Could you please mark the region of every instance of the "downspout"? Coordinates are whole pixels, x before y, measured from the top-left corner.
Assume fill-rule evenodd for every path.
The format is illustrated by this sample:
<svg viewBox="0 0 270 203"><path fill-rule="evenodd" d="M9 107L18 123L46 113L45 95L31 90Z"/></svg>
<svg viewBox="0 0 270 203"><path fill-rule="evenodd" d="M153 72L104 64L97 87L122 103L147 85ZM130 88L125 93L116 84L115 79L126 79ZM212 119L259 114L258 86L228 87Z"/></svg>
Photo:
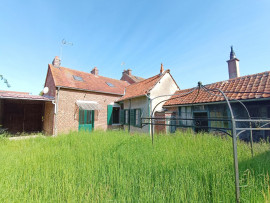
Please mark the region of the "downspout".
<svg viewBox="0 0 270 203"><path fill-rule="evenodd" d="M54 126L54 135L52 136L57 136L58 132L57 131L57 116L58 110L59 96L60 87L56 87L59 89L57 89L56 104L54 101L53 104L55 104L54 115L55 115L54 118L55 118L54 121L55 119Z"/></svg>

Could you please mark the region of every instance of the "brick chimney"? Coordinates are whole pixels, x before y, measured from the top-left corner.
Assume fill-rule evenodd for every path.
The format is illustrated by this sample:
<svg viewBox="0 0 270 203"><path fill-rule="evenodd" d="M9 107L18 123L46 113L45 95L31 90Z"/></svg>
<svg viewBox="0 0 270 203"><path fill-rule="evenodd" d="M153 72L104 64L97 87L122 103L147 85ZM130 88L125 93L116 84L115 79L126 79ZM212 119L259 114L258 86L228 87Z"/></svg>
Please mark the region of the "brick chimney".
<svg viewBox="0 0 270 203"><path fill-rule="evenodd" d="M240 77L239 66L239 59L236 58L233 48L233 46L231 46L230 58L231 59L227 61L228 65L229 79Z"/></svg>
<svg viewBox="0 0 270 203"><path fill-rule="evenodd" d="M57 68L59 68L61 64L61 61L59 57L57 56L53 59L52 64L53 66Z"/></svg>
<svg viewBox="0 0 270 203"><path fill-rule="evenodd" d="M160 75L162 75L164 71L163 64L161 62Z"/></svg>
<svg viewBox="0 0 270 203"><path fill-rule="evenodd" d="M131 72L133 71L130 69L126 69L128 70L124 70L122 73L122 75L123 77L125 73L126 74L130 76L133 74Z"/></svg>
<svg viewBox="0 0 270 203"><path fill-rule="evenodd" d="M91 72L91 74L96 75L98 75L98 68L96 67L94 67Z"/></svg>

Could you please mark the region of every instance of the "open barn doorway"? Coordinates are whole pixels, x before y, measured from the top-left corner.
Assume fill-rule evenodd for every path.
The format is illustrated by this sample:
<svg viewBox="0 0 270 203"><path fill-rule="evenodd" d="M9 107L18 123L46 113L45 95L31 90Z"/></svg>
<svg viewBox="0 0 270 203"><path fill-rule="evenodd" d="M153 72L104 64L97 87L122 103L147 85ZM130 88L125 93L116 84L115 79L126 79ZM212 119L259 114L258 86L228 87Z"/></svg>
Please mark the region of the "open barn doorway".
<svg viewBox="0 0 270 203"><path fill-rule="evenodd" d="M41 132L43 129L43 124L44 106L45 102L43 101L23 100L5 99L1 99L0 102L0 128L12 134L23 133L32 133Z"/></svg>

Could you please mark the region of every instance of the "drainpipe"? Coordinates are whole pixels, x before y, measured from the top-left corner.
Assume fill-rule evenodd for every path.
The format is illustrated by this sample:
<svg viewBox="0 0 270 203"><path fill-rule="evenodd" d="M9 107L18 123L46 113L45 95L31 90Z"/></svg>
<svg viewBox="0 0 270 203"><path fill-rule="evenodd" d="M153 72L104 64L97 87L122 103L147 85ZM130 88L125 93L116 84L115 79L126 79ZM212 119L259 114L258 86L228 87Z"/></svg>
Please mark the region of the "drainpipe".
<svg viewBox="0 0 270 203"><path fill-rule="evenodd" d="M60 87L56 87L58 88L57 91L56 102L57 103L53 102L55 104L54 115L55 120L54 118L55 121L54 124L54 135L52 136L57 136L58 132L57 131L57 116L58 110L59 96Z"/></svg>

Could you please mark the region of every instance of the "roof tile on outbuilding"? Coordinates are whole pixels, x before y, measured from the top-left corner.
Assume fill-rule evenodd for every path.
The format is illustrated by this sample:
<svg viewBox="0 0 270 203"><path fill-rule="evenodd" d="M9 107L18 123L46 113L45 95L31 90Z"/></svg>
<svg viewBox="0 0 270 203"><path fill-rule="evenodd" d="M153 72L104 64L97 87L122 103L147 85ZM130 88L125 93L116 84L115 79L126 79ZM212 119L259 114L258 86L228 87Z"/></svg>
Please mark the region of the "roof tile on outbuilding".
<svg viewBox="0 0 270 203"><path fill-rule="evenodd" d="M218 88L224 92L230 100L236 99L239 100L253 99L268 98L270 97L270 72L268 70L267 72L259 73L240 77L207 85L204 86L210 89L214 89ZM163 105L166 106L185 105L189 104L208 103L213 102L224 101L225 99L223 97L212 95L201 89L198 95L198 90L196 90L190 94L186 96L180 96L191 91L193 89L191 88L187 89L176 91L174 95ZM215 94L219 94L216 91ZM267 92L268 94L262 93Z"/></svg>
<svg viewBox="0 0 270 203"><path fill-rule="evenodd" d="M33 100L46 101L50 101L50 99L46 97L38 95L32 95L26 92L20 92L8 91L0 90L0 99L12 99L29 100Z"/></svg>
<svg viewBox="0 0 270 203"><path fill-rule="evenodd" d="M55 67L51 64L49 64L49 68L51 71L56 88L58 86L67 88L84 90L97 92L113 94L122 95L124 94L125 86L126 88L129 84L125 81L123 81L97 75L67 68L63 67ZM73 76L82 78L82 81L75 80ZM112 86L108 85L112 83Z"/></svg>

